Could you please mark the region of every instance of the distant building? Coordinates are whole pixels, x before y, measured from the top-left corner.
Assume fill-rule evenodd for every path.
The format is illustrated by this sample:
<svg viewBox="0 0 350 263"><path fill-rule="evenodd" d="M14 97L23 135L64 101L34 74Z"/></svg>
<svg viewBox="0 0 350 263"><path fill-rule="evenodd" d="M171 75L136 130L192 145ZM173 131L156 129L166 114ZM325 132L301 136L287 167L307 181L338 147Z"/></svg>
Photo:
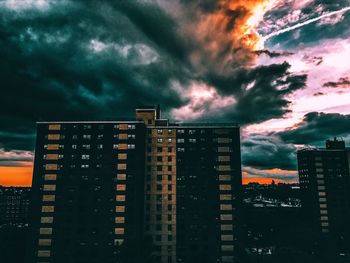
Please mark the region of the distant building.
<svg viewBox="0 0 350 263"><path fill-rule="evenodd" d="M326 141L326 148L306 149L298 151L298 162L299 178L301 190L301 198L302 204L306 217L310 219L310 223L315 233L326 235L341 240L345 240L350 243L350 187L350 177L349 173L350 165L350 151L345 146L345 142L340 140L335 139Z"/></svg>
<svg viewBox="0 0 350 263"><path fill-rule="evenodd" d="M238 235L237 229L241 199L241 168L239 127L233 124L172 124L166 119L162 119L159 107L141 107L136 110L136 121L60 122L38 122L33 182L33 201L31 217L31 230L27 263L42 262L58 263L65 262L119 262L121 248L131 244L131 254L138 254L142 237L149 235L153 238L155 262L170 263L181 262L186 263L199 262L234 262Z"/></svg>
<svg viewBox="0 0 350 263"><path fill-rule="evenodd" d="M4 187L0 186L0 226L9 224L14 225L23 225L27 224L30 195L30 187Z"/></svg>

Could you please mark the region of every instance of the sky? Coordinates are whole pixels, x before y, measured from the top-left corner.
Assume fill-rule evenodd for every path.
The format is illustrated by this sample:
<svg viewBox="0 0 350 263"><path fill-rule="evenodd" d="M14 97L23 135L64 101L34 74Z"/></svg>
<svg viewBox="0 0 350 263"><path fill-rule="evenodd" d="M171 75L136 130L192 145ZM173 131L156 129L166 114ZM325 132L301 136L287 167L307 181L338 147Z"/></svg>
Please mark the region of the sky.
<svg viewBox="0 0 350 263"><path fill-rule="evenodd" d="M242 163L244 183L253 182L268 183L272 181L290 183L297 182L296 151L301 148L323 146L326 139L341 137L350 145L350 0L137 0L123 1L101 0L0 0L0 185L30 185L34 152L36 121L69 120L102 120L134 118L134 108L140 105L160 104L165 117L181 122L232 122L241 124Z"/></svg>

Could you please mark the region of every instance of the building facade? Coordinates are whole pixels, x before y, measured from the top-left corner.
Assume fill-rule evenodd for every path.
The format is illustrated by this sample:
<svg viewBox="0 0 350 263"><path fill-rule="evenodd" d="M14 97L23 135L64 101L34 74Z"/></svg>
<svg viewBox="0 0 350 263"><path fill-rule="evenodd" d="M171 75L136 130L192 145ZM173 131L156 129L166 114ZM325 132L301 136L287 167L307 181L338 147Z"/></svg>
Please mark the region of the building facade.
<svg viewBox="0 0 350 263"><path fill-rule="evenodd" d="M349 245L346 246L346 243L350 244L350 229L349 225L350 219L350 177L349 173L350 167L350 151L345 146L345 142L335 139L326 141L326 148L305 149L298 151L298 168L301 191L301 200L305 215L316 235L321 235L328 236L340 243L339 247L344 246L344 249L349 249Z"/></svg>
<svg viewBox="0 0 350 263"><path fill-rule="evenodd" d="M0 187L0 226L9 224L14 225L27 225L30 194L30 187Z"/></svg>
<svg viewBox="0 0 350 263"><path fill-rule="evenodd" d="M31 213L31 233L28 262L45 263L64 262L135 262L121 260L124 248L128 246L136 254L145 252L136 250L145 245L139 243L146 235L153 239L152 251L146 251L154 256L153 262L171 263L182 262L235 262L235 251L240 202L241 184L241 166L239 126L230 124L173 124L160 116L160 109L153 107L141 107L136 110L136 120L127 122L46 122L38 123L33 182L33 201Z"/></svg>
<svg viewBox="0 0 350 263"><path fill-rule="evenodd" d="M28 262L48 262L52 263L71 262L107 262L116 262L119 252L118 248L123 243L134 243L142 236L143 224L144 147L145 127L142 122L57 122L53 123L38 123L32 191L33 192L28 251Z"/></svg>

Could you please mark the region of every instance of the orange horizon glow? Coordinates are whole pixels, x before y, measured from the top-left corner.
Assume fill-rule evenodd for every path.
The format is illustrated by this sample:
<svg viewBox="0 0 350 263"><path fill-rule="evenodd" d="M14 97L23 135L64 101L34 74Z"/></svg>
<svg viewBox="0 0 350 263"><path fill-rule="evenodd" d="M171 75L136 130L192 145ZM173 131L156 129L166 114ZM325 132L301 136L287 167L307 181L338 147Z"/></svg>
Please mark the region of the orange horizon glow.
<svg viewBox="0 0 350 263"><path fill-rule="evenodd" d="M32 182L33 166L31 162L22 162L23 166L0 166L0 186L11 187L30 187L32 184Z"/></svg>
<svg viewBox="0 0 350 263"><path fill-rule="evenodd" d="M13 187L30 187L32 183L32 179L33 169L32 163L28 162L22 164L25 166L14 167L8 166L0 166L0 186ZM245 178L245 173L243 172L242 184L246 185L247 184L252 183L267 184L271 184L273 180L276 184L280 183L297 183L295 182L289 182L276 178L271 178L255 177Z"/></svg>

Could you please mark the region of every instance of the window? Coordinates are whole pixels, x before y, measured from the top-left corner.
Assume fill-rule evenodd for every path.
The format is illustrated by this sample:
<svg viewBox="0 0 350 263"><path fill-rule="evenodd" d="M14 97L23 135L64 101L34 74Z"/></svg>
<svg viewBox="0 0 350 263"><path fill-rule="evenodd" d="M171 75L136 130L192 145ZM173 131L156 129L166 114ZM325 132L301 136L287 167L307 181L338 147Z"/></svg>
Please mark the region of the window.
<svg viewBox="0 0 350 263"><path fill-rule="evenodd" d="M158 143L162 143L163 141L163 139L162 138L158 138L157 141Z"/></svg>
<svg viewBox="0 0 350 263"><path fill-rule="evenodd" d="M157 187L156 187L158 191L161 191L162 189L162 185L160 184L158 184Z"/></svg>
<svg viewBox="0 0 350 263"><path fill-rule="evenodd" d="M171 134L172 133L172 129L168 129L168 133Z"/></svg>
<svg viewBox="0 0 350 263"><path fill-rule="evenodd" d="M172 152L173 147L172 149L172 147L168 147L168 152Z"/></svg>
<svg viewBox="0 0 350 263"><path fill-rule="evenodd" d="M178 148L178 152L184 152L186 150L183 148Z"/></svg>
<svg viewBox="0 0 350 263"><path fill-rule="evenodd" d="M41 211L44 212L54 212L54 206L42 206L42 207Z"/></svg>
<svg viewBox="0 0 350 263"><path fill-rule="evenodd" d="M157 147L157 152L162 152L162 147Z"/></svg>
<svg viewBox="0 0 350 263"><path fill-rule="evenodd" d="M127 166L127 164L125 163L118 163L117 165L117 169L120 170L126 170Z"/></svg>
<svg viewBox="0 0 350 263"><path fill-rule="evenodd" d="M218 159L219 162L223 162L230 161L230 156L219 156Z"/></svg>
<svg viewBox="0 0 350 263"><path fill-rule="evenodd" d="M231 179L231 175L219 175L219 180L222 181L230 181Z"/></svg>
<svg viewBox="0 0 350 263"><path fill-rule="evenodd" d="M162 166L161 165L157 165L157 171L162 171Z"/></svg>
<svg viewBox="0 0 350 263"><path fill-rule="evenodd" d="M231 170L231 166L229 165L219 165L217 169L219 171L230 171Z"/></svg>
<svg viewBox="0 0 350 263"><path fill-rule="evenodd" d="M168 191L171 191L172 189L172 185L170 183L168 186Z"/></svg>
<svg viewBox="0 0 350 263"><path fill-rule="evenodd" d="M116 206L115 211L116 212L125 212L125 206Z"/></svg>
<svg viewBox="0 0 350 263"><path fill-rule="evenodd" d="M196 130L189 130L189 134L195 134L196 132Z"/></svg>
<svg viewBox="0 0 350 263"><path fill-rule="evenodd" d="M118 139L120 140L124 140L128 139L128 134L122 133L118 135Z"/></svg>
<svg viewBox="0 0 350 263"><path fill-rule="evenodd" d="M60 149L60 145L58 144L48 144L47 146L47 150L56 150Z"/></svg>
<svg viewBox="0 0 350 263"><path fill-rule="evenodd" d="M127 158L127 154L125 153L119 153L118 155L118 159L121 160L126 160Z"/></svg>
<svg viewBox="0 0 350 263"><path fill-rule="evenodd" d="M176 131L178 132L176 133L180 134L184 134L184 130L182 129L180 129Z"/></svg>
<svg viewBox="0 0 350 263"><path fill-rule="evenodd" d="M83 144L82 147L84 149L88 150L92 147L88 144Z"/></svg>
<svg viewBox="0 0 350 263"><path fill-rule="evenodd" d="M184 143L185 140L181 138L180 140L180 138L176 140L178 141L176 142L180 143Z"/></svg>
<svg viewBox="0 0 350 263"><path fill-rule="evenodd" d="M233 241L233 235L221 235L221 240L224 241Z"/></svg>
<svg viewBox="0 0 350 263"><path fill-rule="evenodd" d="M232 205L230 204L221 204L220 206L220 210L232 210Z"/></svg>
<svg viewBox="0 0 350 263"><path fill-rule="evenodd" d="M82 163L81 168L87 169L85 168L89 168L89 164L83 164Z"/></svg>
<svg viewBox="0 0 350 263"><path fill-rule="evenodd" d="M232 195L230 194L220 194L220 200L232 200Z"/></svg>
<svg viewBox="0 0 350 263"><path fill-rule="evenodd" d="M49 239L39 239L38 244L40 246L50 246L51 245L51 241L53 240Z"/></svg>
<svg viewBox="0 0 350 263"><path fill-rule="evenodd" d="M222 225L221 226L221 231L232 231L233 229L233 225L229 224L224 224Z"/></svg>
<svg viewBox="0 0 350 263"><path fill-rule="evenodd" d="M90 155L83 155L82 154L81 159L85 160L89 160L90 159Z"/></svg>
<svg viewBox="0 0 350 263"><path fill-rule="evenodd" d="M115 234L118 235L123 235L124 233L124 228L115 228Z"/></svg>
<svg viewBox="0 0 350 263"><path fill-rule="evenodd" d="M130 149L135 149L135 144L128 144L127 148Z"/></svg>
<svg viewBox="0 0 350 263"><path fill-rule="evenodd" d="M45 257L50 257L51 255L51 254L50 250L38 250L37 256L39 257L43 257L47 258Z"/></svg>
<svg viewBox="0 0 350 263"><path fill-rule="evenodd" d="M61 125L59 124L50 124L48 128L48 130L61 130Z"/></svg>
<svg viewBox="0 0 350 263"><path fill-rule="evenodd" d="M224 185L219 185L219 190L223 191L227 191L231 190L231 185L226 184Z"/></svg>
<svg viewBox="0 0 350 263"><path fill-rule="evenodd" d="M218 143L228 143L232 142L232 139L230 138L218 138L217 141L218 139Z"/></svg>
<svg viewBox="0 0 350 263"><path fill-rule="evenodd" d="M162 156L157 156L157 160L158 162L162 162Z"/></svg>
<svg viewBox="0 0 350 263"><path fill-rule="evenodd" d="M117 174L117 180L126 180L126 174Z"/></svg>
<svg viewBox="0 0 350 263"><path fill-rule="evenodd" d="M102 148L103 150L103 144L98 144L97 147L97 149L101 150Z"/></svg>
<svg viewBox="0 0 350 263"><path fill-rule="evenodd" d="M119 191L126 191L126 185L124 184L119 184L116 186L116 190Z"/></svg>
<svg viewBox="0 0 350 263"><path fill-rule="evenodd" d="M60 134L48 134L47 139L50 140L60 140Z"/></svg>
<svg viewBox="0 0 350 263"><path fill-rule="evenodd" d="M45 174L44 179L44 180L49 181L55 181L57 179L57 175L55 174Z"/></svg>
<svg viewBox="0 0 350 263"><path fill-rule="evenodd" d="M42 200L45 201L55 201L55 195L43 195L43 196Z"/></svg>
<svg viewBox="0 0 350 263"><path fill-rule="evenodd" d="M172 138L168 138L168 143L172 143Z"/></svg>
<svg viewBox="0 0 350 263"><path fill-rule="evenodd" d="M56 185L43 185L43 191L55 191L56 189Z"/></svg>
<svg viewBox="0 0 350 263"><path fill-rule="evenodd" d="M52 234L52 228L40 228L39 233L44 235L47 234L49 235Z"/></svg>
<svg viewBox="0 0 350 263"><path fill-rule="evenodd" d="M230 150L230 148L228 147L218 147L218 152L229 152Z"/></svg>
<svg viewBox="0 0 350 263"><path fill-rule="evenodd" d="M196 139L192 138L190 138L189 141L191 143L196 143Z"/></svg>
<svg viewBox="0 0 350 263"><path fill-rule="evenodd" d="M53 217L41 217L41 223L53 223Z"/></svg>
<svg viewBox="0 0 350 263"><path fill-rule="evenodd" d="M83 137L83 139L87 139L90 140L91 139L91 135L87 134L84 134Z"/></svg>
<svg viewBox="0 0 350 263"><path fill-rule="evenodd" d="M232 245L222 245L221 248L222 251L233 251L234 250L234 246Z"/></svg>
<svg viewBox="0 0 350 263"><path fill-rule="evenodd" d="M118 224L124 224L125 222L125 217L115 217L115 223Z"/></svg>
<svg viewBox="0 0 350 263"><path fill-rule="evenodd" d="M232 219L232 215L230 214L221 214L220 217L221 220L224 221L231 221Z"/></svg>
<svg viewBox="0 0 350 263"><path fill-rule="evenodd" d="M73 144L72 147L72 149L77 149L77 145L75 144Z"/></svg>
<svg viewBox="0 0 350 263"><path fill-rule="evenodd" d="M116 201L121 202L125 202L125 195L117 195L116 197Z"/></svg>
<svg viewBox="0 0 350 263"><path fill-rule="evenodd" d="M163 132L163 130L162 129L158 129L157 132L158 134L162 134Z"/></svg>
<svg viewBox="0 0 350 263"><path fill-rule="evenodd" d="M172 166L168 166L168 171L172 171Z"/></svg>

